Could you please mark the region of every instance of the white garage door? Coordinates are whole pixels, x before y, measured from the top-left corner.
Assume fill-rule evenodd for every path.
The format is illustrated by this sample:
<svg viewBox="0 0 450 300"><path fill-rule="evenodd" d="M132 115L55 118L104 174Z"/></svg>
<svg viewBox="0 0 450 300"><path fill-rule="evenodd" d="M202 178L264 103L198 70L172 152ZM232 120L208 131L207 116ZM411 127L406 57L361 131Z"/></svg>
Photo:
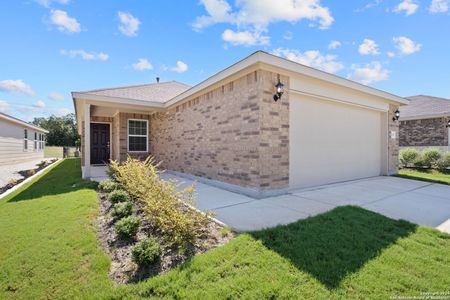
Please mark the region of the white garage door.
<svg viewBox="0 0 450 300"><path fill-rule="evenodd" d="M381 175L381 112L340 103L295 95L290 98L290 168L289 179L291 188L300 188Z"/></svg>

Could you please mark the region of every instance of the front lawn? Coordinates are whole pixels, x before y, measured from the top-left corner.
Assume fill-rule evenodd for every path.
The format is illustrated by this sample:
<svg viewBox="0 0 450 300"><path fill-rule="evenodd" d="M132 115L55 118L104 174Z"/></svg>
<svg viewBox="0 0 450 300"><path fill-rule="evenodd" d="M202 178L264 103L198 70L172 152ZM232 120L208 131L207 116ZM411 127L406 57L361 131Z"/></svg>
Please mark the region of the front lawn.
<svg viewBox="0 0 450 300"><path fill-rule="evenodd" d="M387 298L391 296L409 296L418 295L422 292L446 292L450 284L450 235L402 221L395 221L357 207L341 207L327 213L288 225L266 230L240 235L226 245L197 256L178 268L138 284L117 286L108 277L110 261L100 249L95 236L95 216L99 212L94 183L80 181L80 159L65 159L38 179L0 201L0 299L45 299L52 298L114 299L152 297L204 299L245 298L257 299L292 298L336 299L359 298Z"/></svg>
<svg viewBox="0 0 450 300"><path fill-rule="evenodd" d="M450 186L450 173L444 173L437 170L428 170L420 171L422 170L401 169L397 175L399 177L400 177L419 180L432 182L436 183L449 184Z"/></svg>

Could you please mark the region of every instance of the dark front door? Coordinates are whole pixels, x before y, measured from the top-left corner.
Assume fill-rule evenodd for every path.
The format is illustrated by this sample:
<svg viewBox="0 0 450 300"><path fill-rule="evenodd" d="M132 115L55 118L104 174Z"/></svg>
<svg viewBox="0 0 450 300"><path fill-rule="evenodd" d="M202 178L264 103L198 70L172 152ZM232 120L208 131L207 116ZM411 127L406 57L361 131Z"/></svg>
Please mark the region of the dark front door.
<svg viewBox="0 0 450 300"><path fill-rule="evenodd" d="M108 163L110 155L109 149L110 147L110 124L103 124L91 123L90 138L91 136L91 164L101 164Z"/></svg>

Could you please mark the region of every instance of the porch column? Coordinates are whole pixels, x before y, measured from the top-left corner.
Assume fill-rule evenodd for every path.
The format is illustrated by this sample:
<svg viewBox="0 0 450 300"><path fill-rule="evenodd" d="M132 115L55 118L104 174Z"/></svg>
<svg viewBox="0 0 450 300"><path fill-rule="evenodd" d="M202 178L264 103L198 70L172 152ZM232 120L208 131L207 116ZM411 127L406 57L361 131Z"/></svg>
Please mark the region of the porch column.
<svg viewBox="0 0 450 300"><path fill-rule="evenodd" d="M85 104L84 109L84 154L83 152L84 158L84 162L83 179L89 179L90 177L90 109L91 105L89 104Z"/></svg>

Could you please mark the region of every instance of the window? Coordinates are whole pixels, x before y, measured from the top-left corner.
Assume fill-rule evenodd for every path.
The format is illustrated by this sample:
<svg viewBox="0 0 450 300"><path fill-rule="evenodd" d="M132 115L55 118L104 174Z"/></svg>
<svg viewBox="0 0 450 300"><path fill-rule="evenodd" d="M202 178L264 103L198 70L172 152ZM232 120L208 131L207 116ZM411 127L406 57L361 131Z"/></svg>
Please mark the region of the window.
<svg viewBox="0 0 450 300"><path fill-rule="evenodd" d="M34 151L36 151L38 147L37 136L38 135L36 131L34 134Z"/></svg>
<svg viewBox="0 0 450 300"><path fill-rule="evenodd" d="M134 120L130 119L128 122L128 152L147 152L148 136L147 132L148 128L148 120Z"/></svg>
<svg viewBox="0 0 450 300"><path fill-rule="evenodd" d="M28 148L28 133L27 129L24 129L24 150L27 150Z"/></svg>

